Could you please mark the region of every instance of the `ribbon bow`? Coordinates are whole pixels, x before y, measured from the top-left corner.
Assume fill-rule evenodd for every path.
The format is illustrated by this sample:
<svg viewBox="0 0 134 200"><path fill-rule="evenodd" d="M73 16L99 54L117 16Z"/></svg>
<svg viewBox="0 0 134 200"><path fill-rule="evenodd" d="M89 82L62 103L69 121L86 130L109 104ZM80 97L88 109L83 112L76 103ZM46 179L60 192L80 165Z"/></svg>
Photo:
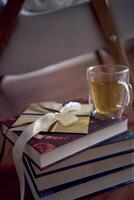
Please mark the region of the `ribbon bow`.
<svg viewBox="0 0 134 200"><path fill-rule="evenodd" d="M51 113L47 113L47 114L41 117L34 122L32 126L33 126L33 135L34 133L36 134L42 131L48 131L49 127L53 124L58 121L58 122L64 126L68 126L74 123L78 120L78 117L76 115L81 109L81 104L76 102L71 102L67 104L60 109L60 112ZM30 128L29 126L28 129Z"/></svg>
<svg viewBox="0 0 134 200"><path fill-rule="evenodd" d="M89 113L91 109L88 104L83 107L82 106L80 103L76 102L70 102L61 107L61 104L55 104L58 108L57 112L53 113L48 113L42 116L38 119L32 123L27 127L26 127L22 133L19 137L15 144L13 151L13 158L16 169L19 178L20 184L20 186L21 200L25 199L24 198L25 186L25 182L23 168L23 162L22 158L24 149L26 144L31 138L39 133L39 132L44 131L48 131L51 125L55 123L56 122L58 122L64 126L68 126L74 123L78 120L78 116L77 118L76 114L80 114L89 115ZM50 106L49 104L48 108Z"/></svg>

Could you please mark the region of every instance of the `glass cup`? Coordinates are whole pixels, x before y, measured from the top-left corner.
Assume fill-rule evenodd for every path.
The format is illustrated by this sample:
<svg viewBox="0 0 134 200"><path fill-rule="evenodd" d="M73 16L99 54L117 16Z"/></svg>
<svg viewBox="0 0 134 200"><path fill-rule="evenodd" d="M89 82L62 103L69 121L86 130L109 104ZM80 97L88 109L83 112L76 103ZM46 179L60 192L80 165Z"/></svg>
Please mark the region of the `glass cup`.
<svg viewBox="0 0 134 200"><path fill-rule="evenodd" d="M100 119L111 118L117 118L121 116L123 112L125 107L129 105L133 100L133 96L132 87L130 83L129 82L129 68L125 66L121 65L95 65L97 66L92 66L87 69L87 78L89 89L89 103L93 103L92 115L96 118Z"/></svg>

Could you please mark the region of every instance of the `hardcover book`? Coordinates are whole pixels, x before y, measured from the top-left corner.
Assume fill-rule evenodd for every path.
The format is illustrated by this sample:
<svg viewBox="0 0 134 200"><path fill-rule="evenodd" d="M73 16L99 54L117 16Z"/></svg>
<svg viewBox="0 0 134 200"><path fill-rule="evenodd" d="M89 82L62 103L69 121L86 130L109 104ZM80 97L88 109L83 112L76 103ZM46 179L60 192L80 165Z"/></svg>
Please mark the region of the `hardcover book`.
<svg viewBox="0 0 134 200"><path fill-rule="evenodd" d="M28 143L24 151L26 154L32 160L40 167L38 168L43 168L75 154L99 143L115 136L121 134L126 131L127 131L128 127L127 126L127 119L123 117L124 118L118 119L113 119L102 121L97 121L91 118L90 121L88 116L84 117L79 116L78 125L80 128L84 123L84 126L88 127L88 133L86 134L81 133L77 134L69 132L67 134L64 126L64 132L59 132L59 124L57 131L55 128L55 132L46 132L41 133L43 137L40 139L36 138L32 138ZM8 139L14 143L17 139L21 133L22 132L15 129L16 128L12 128L8 131L7 135ZM76 124L68 127L70 131L75 129Z"/></svg>
<svg viewBox="0 0 134 200"><path fill-rule="evenodd" d="M47 167L43 168L41 168L34 162L29 157L25 156L29 162L35 173L36 174L40 176L42 175L40 174L47 174L59 171L63 169L75 167L75 166L84 164L85 163L95 162L96 161L111 157L129 152L133 152L134 146L134 132L132 131L127 131L119 135L118 135L112 138L102 142L92 147L90 147L71 156L66 158Z"/></svg>

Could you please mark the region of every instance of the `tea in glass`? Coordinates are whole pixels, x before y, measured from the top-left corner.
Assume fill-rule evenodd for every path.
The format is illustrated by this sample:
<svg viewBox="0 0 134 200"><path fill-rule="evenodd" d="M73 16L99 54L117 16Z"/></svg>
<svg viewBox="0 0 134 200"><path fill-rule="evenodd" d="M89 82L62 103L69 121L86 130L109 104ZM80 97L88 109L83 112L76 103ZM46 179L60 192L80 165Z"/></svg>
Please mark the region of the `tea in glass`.
<svg viewBox="0 0 134 200"><path fill-rule="evenodd" d="M87 73L87 77L89 88L89 101L94 104L93 105L93 109L92 113L95 117L102 118L113 117L111 118L117 117L121 115L123 111L125 106L129 104L132 97L132 91L131 86L129 82L129 69L125 66L121 66L117 65L113 66L105 65L100 65L98 66L93 66L88 68Z"/></svg>

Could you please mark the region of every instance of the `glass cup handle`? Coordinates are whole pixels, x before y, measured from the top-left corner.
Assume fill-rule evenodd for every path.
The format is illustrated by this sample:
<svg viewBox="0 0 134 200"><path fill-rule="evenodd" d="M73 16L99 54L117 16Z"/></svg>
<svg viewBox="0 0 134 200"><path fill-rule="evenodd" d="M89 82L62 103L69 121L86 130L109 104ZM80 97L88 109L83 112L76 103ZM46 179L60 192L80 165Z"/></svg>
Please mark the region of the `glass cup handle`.
<svg viewBox="0 0 134 200"><path fill-rule="evenodd" d="M126 103L127 107L130 103L131 105L133 101L133 90L131 84L129 83L124 82L119 80L118 83L119 84L123 85L124 86L127 93L127 98Z"/></svg>

